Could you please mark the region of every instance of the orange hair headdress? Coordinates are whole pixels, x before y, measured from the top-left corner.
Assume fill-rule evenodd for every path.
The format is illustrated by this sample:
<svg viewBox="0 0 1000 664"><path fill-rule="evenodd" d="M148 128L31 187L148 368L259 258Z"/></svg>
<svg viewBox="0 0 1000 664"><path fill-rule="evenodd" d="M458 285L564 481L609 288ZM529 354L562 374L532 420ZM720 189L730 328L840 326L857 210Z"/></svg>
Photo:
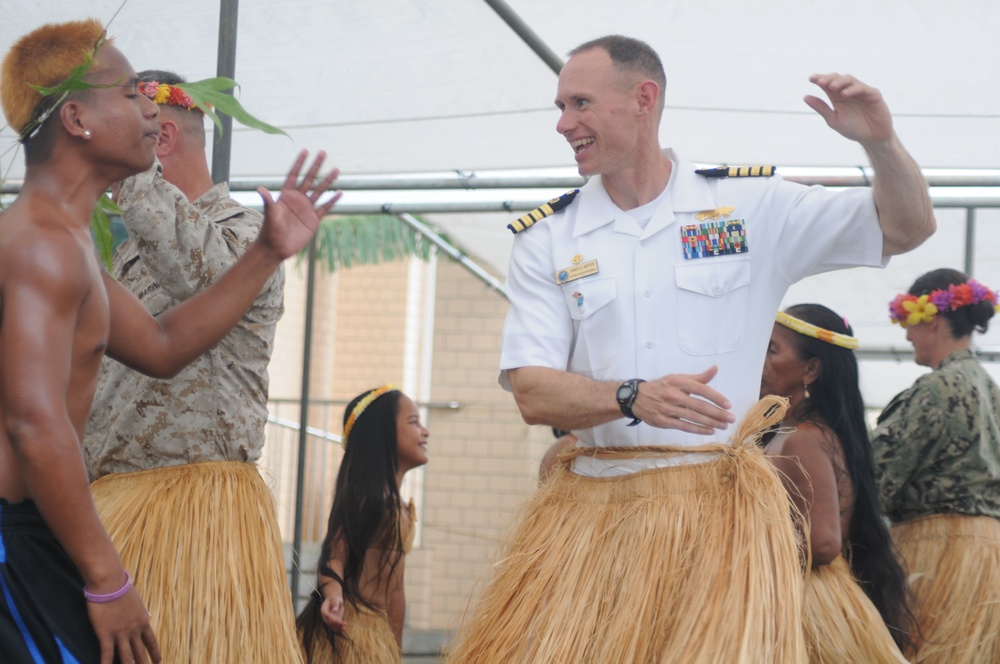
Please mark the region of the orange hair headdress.
<svg viewBox="0 0 1000 664"><path fill-rule="evenodd" d="M78 76L82 78L87 69L79 71L80 65L88 65L96 50L105 42L105 28L97 19L46 24L23 36L13 45L3 61L0 73L0 102L9 125L23 138L44 120L35 117L46 95L36 87L50 88L59 86L78 71Z"/></svg>

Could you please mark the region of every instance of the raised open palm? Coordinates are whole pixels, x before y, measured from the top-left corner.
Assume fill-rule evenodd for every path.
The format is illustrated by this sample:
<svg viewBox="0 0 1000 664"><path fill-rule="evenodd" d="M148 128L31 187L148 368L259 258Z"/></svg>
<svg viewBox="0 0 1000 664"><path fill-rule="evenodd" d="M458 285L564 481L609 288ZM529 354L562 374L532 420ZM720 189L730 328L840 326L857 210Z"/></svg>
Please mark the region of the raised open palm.
<svg viewBox="0 0 1000 664"><path fill-rule="evenodd" d="M288 258L304 247L313 237L321 220L341 196L341 192L337 192L321 205L319 201L339 175L339 170L335 168L325 177L317 182L319 173L326 156L325 152L320 151L303 178L299 180L300 173L308 154L304 149L299 154L288 173L277 200L272 199L269 191L262 187L257 190L264 202L264 220L259 239L282 259Z"/></svg>

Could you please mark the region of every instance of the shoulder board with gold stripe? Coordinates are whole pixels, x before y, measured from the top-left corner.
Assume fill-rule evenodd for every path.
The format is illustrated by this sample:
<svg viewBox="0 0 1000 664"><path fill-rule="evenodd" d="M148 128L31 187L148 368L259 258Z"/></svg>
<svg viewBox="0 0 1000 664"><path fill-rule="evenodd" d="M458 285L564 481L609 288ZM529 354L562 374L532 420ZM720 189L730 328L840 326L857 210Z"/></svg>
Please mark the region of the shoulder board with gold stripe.
<svg viewBox="0 0 1000 664"><path fill-rule="evenodd" d="M696 174L711 178L744 177L771 177L776 171L776 167L769 165L767 166L743 166L737 167L723 166L714 168L702 169L696 169Z"/></svg>
<svg viewBox="0 0 1000 664"><path fill-rule="evenodd" d="M551 200L539 207L520 217L507 226L511 231L515 235L527 229L542 219L555 213L561 210L570 204L579 192L579 189L574 189L558 197Z"/></svg>

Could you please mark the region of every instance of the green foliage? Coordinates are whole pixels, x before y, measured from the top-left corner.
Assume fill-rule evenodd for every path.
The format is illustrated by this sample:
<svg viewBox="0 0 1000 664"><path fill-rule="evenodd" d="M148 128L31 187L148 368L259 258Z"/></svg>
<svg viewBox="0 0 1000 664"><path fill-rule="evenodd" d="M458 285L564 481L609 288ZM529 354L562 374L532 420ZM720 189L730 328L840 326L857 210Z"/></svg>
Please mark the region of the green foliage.
<svg viewBox="0 0 1000 664"><path fill-rule="evenodd" d="M223 128L215 110L230 116L235 120L248 127L258 129L269 134L281 134L288 136L287 132L260 120L246 111L235 97L225 91L239 87L235 80L224 77L215 77L194 82L177 84L176 87L187 93L198 108L202 110L214 123L221 133Z"/></svg>
<svg viewBox="0 0 1000 664"><path fill-rule="evenodd" d="M122 215L121 208L105 193L98 201L92 213L91 222L92 235L102 261L108 271L112 272L113 249L114 247L109 215Z"/></svg>
<svg viewBox="0 0 1000 664"><path fill-rule="evenodd" d="M388 262L411 256L416 256L428 260L432 244L395 216L387 215L357 215L340 217L327 217L321 223L316 235L317 257L329 272L359 264L375 264L381 261ZM307 255L304 249L300 254L300 260Z"/></svg>

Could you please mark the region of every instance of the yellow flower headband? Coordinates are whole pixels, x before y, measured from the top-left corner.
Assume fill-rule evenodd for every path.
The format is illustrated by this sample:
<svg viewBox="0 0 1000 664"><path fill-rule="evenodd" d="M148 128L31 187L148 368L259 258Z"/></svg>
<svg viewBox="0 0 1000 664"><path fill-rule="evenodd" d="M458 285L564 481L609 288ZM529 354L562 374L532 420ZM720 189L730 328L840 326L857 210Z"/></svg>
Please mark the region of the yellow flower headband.
<svg viewBox="0 0 1000 664"><path fill-rule="evenodd" d="M387 384L373 390L367 394L356 404L349 417L344 427L341 445L346 449L346 446L350 432L357 420L367 407L371 405L377 398L391 391L397 391L399 388L392 384Z"/></svg>
<svg viewBox="0 0 1000 664"><path fill-rule="evenodd" d="M777 312L776 321L782 325L797 332L846 349L852 350L858 348L858 339L847 335L828 330L794 317L784 312Z"/></svg>

